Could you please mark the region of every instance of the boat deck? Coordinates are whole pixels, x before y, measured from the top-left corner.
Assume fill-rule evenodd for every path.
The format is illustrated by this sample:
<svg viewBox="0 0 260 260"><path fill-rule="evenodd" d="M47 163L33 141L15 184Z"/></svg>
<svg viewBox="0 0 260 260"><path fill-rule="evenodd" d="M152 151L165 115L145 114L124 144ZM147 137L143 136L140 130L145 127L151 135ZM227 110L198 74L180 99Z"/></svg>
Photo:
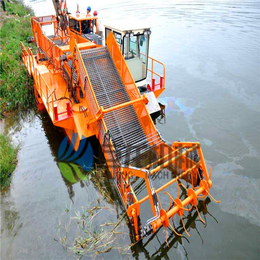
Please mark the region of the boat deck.
<svg viewBox="0 0 260 260"><path fill-rule="evenodd" d="M87 107L87 104L85 100L77 104L74 103L73 106L68 91L67 84L62 75L62 73L53 73L52 67L47 67L47 65L38 65L36 62L35 67L37 74L37 80L39 80L39 92L41 96L41 99L45 106L53 122L63 120L68 118L67 107L67 103L69 100L71 108L75 111L79 111L81 106L83 107ZM55 120L53 111L53 107L57 107L58 119L59 120ZM47 108L49 103L49 109Z"/></svg>

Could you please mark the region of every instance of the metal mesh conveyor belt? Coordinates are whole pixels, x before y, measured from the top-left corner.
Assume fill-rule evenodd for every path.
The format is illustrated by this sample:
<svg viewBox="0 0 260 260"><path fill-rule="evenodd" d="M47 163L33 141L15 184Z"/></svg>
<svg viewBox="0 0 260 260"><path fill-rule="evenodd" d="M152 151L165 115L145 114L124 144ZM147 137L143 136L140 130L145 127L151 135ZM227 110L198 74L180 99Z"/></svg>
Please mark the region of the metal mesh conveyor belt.
<svg viewBox="0 0 260 260"><path fill-rule="evenodd" d="M161 140L156 132L147 138L132 105L105 114L104 119L106 126L110 133L113 144L115 148L116 154L121 164L130 164L137 167L144 167L147 163L146 159L149 157L154 156L152 148L149 142L153 141L161 142ZM81 51L81 55L97 100L99 105L104 107L105 109L130 101L130 99L107 48L105 47Z"/></svg>

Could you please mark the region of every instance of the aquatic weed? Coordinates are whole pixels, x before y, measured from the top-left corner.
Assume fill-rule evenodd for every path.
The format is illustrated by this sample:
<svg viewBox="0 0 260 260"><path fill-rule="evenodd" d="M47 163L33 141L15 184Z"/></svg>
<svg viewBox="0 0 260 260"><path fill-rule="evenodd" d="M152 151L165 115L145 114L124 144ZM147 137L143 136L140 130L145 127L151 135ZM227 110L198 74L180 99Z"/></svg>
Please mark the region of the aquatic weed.
<svg viewBox="0 0 260 260"><path fill-rule="evenodd" d="M55 241L59 241L68 252L80 258L86 256L94 258L101 255L109 252L112 250L116 250L120 256L128 256L131 245L127 244L122 246L122 236L129 237L129 232L127 224L126 211L118 218L118 213L115 208L114 201L112 200L106 185L104 184L107 179L105 176L104 171L106 171L105 167L100 169L96 168L88 173L96 189L98 190L97 197L90 202L85 206L81 206L80 210L76 210L73 214L70 210L69 221L61 220L62 215L59 219L57 238ZM100 201L100 194L104 198Z"/></svg>

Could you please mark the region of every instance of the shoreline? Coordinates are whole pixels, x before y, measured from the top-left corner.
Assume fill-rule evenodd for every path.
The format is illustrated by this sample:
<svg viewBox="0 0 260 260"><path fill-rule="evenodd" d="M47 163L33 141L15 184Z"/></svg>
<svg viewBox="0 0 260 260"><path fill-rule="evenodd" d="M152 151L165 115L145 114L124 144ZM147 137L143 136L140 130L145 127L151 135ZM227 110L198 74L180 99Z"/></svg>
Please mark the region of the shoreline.
<svg viewBox="0 0 260 260"><path fill-rule="evenodd" d="M22 2L15 0L9 2L5 2L6 11L4 12L1 5L0 31L1 37L0 41L1 43L0 49L1 65L0 69L1 73L0 84L1 84L0 95L0 118L1 122L0 141L1 146L0 153L1 183L1 191L3 191L10 186L12 174L16 168L19 145L17 147L13 144L9 135L5 133L5 118L10 118L15 116L20 111L28 110L34 106L33 81L28 74L21 59L20 50L20 41L26 42L29 35L31 35L30 16L34 14L30 8L25 6Z"/></svg>

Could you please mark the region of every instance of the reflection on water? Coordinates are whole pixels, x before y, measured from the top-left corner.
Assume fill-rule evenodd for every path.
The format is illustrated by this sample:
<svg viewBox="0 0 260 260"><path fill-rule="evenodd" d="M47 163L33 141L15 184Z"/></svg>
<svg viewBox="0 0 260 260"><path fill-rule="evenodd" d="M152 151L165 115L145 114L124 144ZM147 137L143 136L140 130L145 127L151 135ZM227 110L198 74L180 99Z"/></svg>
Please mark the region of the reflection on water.
<svg viewBox="0 0 260 260"><path fill-rule="evenodd" d="M186 227L191 236L187 236L177 219L174 223L178 231L182 233L182 237L175 236L169 229L166 234L170 248L166 244L164 229L160 229L156 234L144 239L143 244L134 245L130 251L132 257L141 259L154 257L170 259L211 259L216 258L234 259L238 258L249 259L259 258L260 230L259 216L260 212L259 192L260 146L260 95L259 90L260 38L259 34L260 24L259 1L212 0L208 1L168 1L152 2L145 0L130 2L113 0L108 2L79 1L83 9L90 4L93 9L97 9L104 23L107 20L128 19L130 23L135 20L150 24L152 28L150 56L162 61L166 67L166 89L160 100L166 105L167 124L163 125L157 124L158 129L166 140L200 141L208 165L212 167L212 194L222 201L219 206L207 200L199 205L201 215L207 222L206 229L197 216L197 212L193 210L185 219ZM102 194L102 190L94 180L88 179L72 184L65 179L58 168L58 150L64 136L62 131L53 127L47 115L30 112L5 121L5 131L10 133L15 144L21 143L18 158L18 163L9 191L2 195L1 204L1 251L3 259L70 259L71 257L59 243L55 242L59 217L70 204L69 216L73 216L75 211L95 200L114 209L109 217L118 220L123 213L119 199L110 183L105 184L112 199L113 204ZM48 14L52 7L52 1L48 0L34 5L37 13ZM119 259L120 255L118 251L112 250L101 257ZM120 236L120 244L124 246L131 243L130 236ZM76 10L75 2L67 1L69 8ZM109 214L103 214L103 219L107 218Z"/></svg>
<svg viewBox="0 0 260 260"><path fill-rule="evenodd" d="M1 217L4 221L3 220L3 224L1 227L1 233L2 233L4 229L8 230L8 236L15 236L18 232L20 228L21 228L23 224L21 223L19 223L19 213L15 208L15 206L13 202L7 200L4 206L4 208L1 207L1 211L2 215ZM7 197L10 195L8 191L5 195Z"/></svg>

